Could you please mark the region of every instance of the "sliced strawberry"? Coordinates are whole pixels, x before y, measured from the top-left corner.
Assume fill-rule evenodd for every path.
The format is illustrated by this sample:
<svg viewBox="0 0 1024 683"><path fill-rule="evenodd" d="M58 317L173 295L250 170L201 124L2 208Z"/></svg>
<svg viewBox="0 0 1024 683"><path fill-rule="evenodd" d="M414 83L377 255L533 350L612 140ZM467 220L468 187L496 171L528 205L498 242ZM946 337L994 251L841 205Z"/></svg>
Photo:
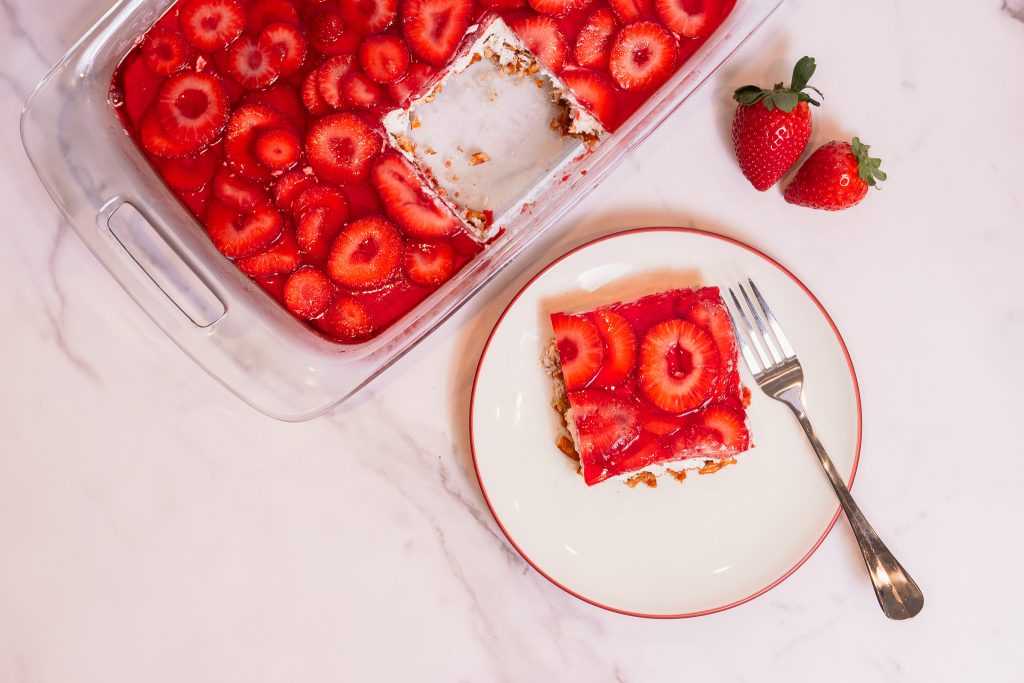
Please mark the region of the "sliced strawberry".
<svg viewBox="0 0 1024 683"><path fill-rule="evenodd" d="M574 9L574 4L576 0L528 0L530 6L537 12L554 17L564 17Z"/></svg>
<svg viewBox="0 0 1024 683"><path fill-rule="evenodd" d="M384 284L391 278L401 265L402 239L397 229L387 219L377 216L358 219L350 223L340 232L333 245L328 259L327 272L335 282L351 289L360 290L374 289Z"/></svg>
<svg viewBox="0 0 1024 683"><path fill-rule="evenodd" d="M338 230L348 219L350 213L345 195L337 188L329 185L318 185L307 188L297 196L292 204L292 209L295 215L298 216L314 208L323 207L329 209L332 215L332 222L336 223Z"/></svg>
<svg viewBox="0 0 1024 683"><path fill-rule="evenodd" d="M332 243L331 239L335 236L341 227L331 220L331 211L325 207L314 207L296 217L296 236L306 261L321 264L325 262L329 254Z"/></svg>
<svg viewBox="0 0 1024 683"><path fill-rule="evenodd" d="M259 203L267 201L266 193L261 186L244 179L226 168L222 168L216 175L213 182L213 192L218 201L240 210L250 209Z"/></svg>
<svg viewBox="0 0 1024 683"><path fill-rule="evenodd" d="M239 259L235 262L237 267L245 274L255 278L267 277L273 275L290 273L300 266L301 261L296 240L290 227L286 226L283 230L280 237L270 248L263 252L255 255Z"/></svg>
<svg viewBox="0 0 1024 683"><path fill-rule="evenodd" d="M299 100L294 89L284 84L279 83L267 89L248 92L242 99L242 104L259 104L273 109L287 117L288 121L297 131L305 129L306 117L303 105Z"/></svg>
<svg viewBox="0 0 1024 683"><path fill-rule="evenodd" d="M406 75L411 59L409 51L404 42L399 36L391 34L371 36L365 39L360 46L358 56L360 64L365 74L374 81L381 84L391 84L397 82Z"/></svg>
<svg viewBox="0 0 1024 683"><path fill-rule="evenodd" d="M194 145L180 138L174 137L168 134L159 120L155 111L150 111L142 120L139 132L141 143L145 151L157 157L168 158L177 158L184 157L194 152Z"/></svg>
<svg viewBox="0 0 1024 683"><path fill-rule="evenodd" d="M479 4L483 7L490 9L501 10L508 10L521 8L526 4L526 0L479 0Z"/></svg>
<svg viewBox="0 0 1024 683"><path fill-rule="evenodd" d="M283 224L282 215L268 202L262 202L248 210L242 211L218 202L211 202L206 211L206 225L207 231L215 245L225 255L231 258L240 258L257 253L272 243L281 232Z"/></svg>
<svg viewBox="0 0 1024 683"><path fill-rule="evenodd" d="M228 74L237 82L247 89L258 89L266 87L272 83L280 76L282 63L282 53L273 43L262 43L251 37L246 36L235 41L228 50Z"/></svg>
<svg viewBox="0 0 1024 683"><path fill-rule="evenodd" d="M604 358L604 346L598 329L589 319L580 316L557 313L550 316L566 388L571 391L585 387L601 369Z"/></svg>
<svg viewBox="0 0 1024 683"><path fill-rule="evenodd" d="M723 6L723 0L655 0L655 9L660 20L670 29L681 36L687 38L699 38L708 34L715 28L717 20L721 14Z"/></svg>
<svg viewBox="0 0 1024 683"><path fill-rule="evenodd" d="M606 129L613 130L617 120L617 102L615 85L607 75L598 71L580 69L561 72L560 77L584 107L594 115Z"/></svg>
<svg viewBox="0 0 1024 683"><path fill-rule="evenodd" d="M341 5L344 18L352 29L364 35L379 33L391 25L397 15L398 7L398 0L345 0Z"/></svg>
<svg viewBox="0 0 1024 683"><path fill-rule="evenodd" d="M296 7L288 0L258 0L249 6L248 10L247 25L248 31L255 34L260 32L273 23L278 23L282 22L296 26L300 24L300 19Z"/></svg>
<svg viewBox="0 0 1024 683"><path fill-rule="evenodd" d="M301 95L303 104L307 111L314 116L322 116L330 111L330 107L321 95L319 84L318 70L314 69L304 77L301 89Z"/></svg>
<svg viewBox="0 0 1024 683"><path fill-rule="evenodd" d="M347 34L352 36L353 32L347 32L345 21L340 13L331 9L324 9L311 17L307 34L310 44L317 50L326 55L336 55L352 52L346 39Z"/></svg>
<svg viewBox="0 0 1024 683"><path fill-rule="evenodd" d="M613 11L606 7L597 10L585 20L577 35L575 47L575 59L580 66L597 69L607 69L612 42L619 29L620 24Z"/></svg>
<svg viewBox="0 0 1024 683"><path fill-rule="evenodd" d="M383 92L380 87L361 72L353 71L346 76L341 82L342 93L345 101L352 106L360 108L369 108L381 104L383 97Z"/></svg>
<svg viewBox="0 0 1024 683"><path fill-rule="evenodd" d="M734 361L737 352L733 327L727 311L722 304L706 299L700 299L686 313L685 317L708 331L715 341L721 363L725 365Z"/></svg>
<svg viewBox="0 0 1024 683"><path fill-rule="evenodd" d="M459 227L459 221L445 205L434 195L426 190L426 186L408 162L399 152L391 151L381 156L372 169L371 180L381 198L388 214L411 236L423 239L437 239L451 236Z"/></svg>
<svg viewBox="0 0 1024 683"><path fill-rule="evenodd" d="M318 259L325 258L335 237L348 219L350 214L346 199L339 189L327 185L317 185L306 190L295 200L292 207L296 226L296 234L300 248Z"/></svg>
<svg viewBox="0 0 1024 683"><path fill-rule="evenodd" d="M454 250L451 244L447 242L411 244L406 246L403 259L405 272L410 281L420 285L430 287L437 286L448 280L454 271Z"/></svg>
<svg viewBox="0 0 1024 683"><path fill-rule="evenodd" d="M190 55L190 47L181 35L168 29L155 28L147 34L141 48L141 58L146 67L155 74L162 75L168 75L178 72L185 67Z"/></svg>
<svg viewBox="0 0 1024 683"><path fill-rule="evenodd" d="M422 60L435 65L442 65L453 55L463 38L472 20L473 0L406 0L403 9L402 21L404 34L413 53Z"/></svg>
<svg viewBox="0 0 1024 683"><path fill-rule="evenodd" d="M246 20L242 5L236 0L187 0L178 12L179 23L186 40L201 51L213 52L226 46L237 38L245 28Z"/></svg>
<svg viewBox="0 0 1024 683"><path fill-rule="evenodd" d="M684 450L688 453L697 453L714 457L725 457L747 450L750 446L749 432L741 415L732 409L720 406L707 408L700 416L702 422L693 426L677 438L675 446L678 451Z"/></svg>
<svg viewBox="0 0 1024 683"><path fill-rule="evenodd" d="M260 133L255 140L255 156L265 168L273 173L280 173L293 167L298 163L301 156L299 135L291 128L286 127L267 130Z"/></svg>
<svg viewBox="0 0 1024 683"><path fill-rule="evenodd" d="M342 90L342 82L352 69L354 60L352 56L347 54L333 57L323 62L317 70L317 82L321 98L331 108L338 109L344 106L345 102Z"/></svg>
<svg viewBox="0 0 1024 683"><path fill-rule="evenodd" d="M261 31L258 41L261 50L276 51L280 54L280 77L286 77L296 72L302 67L307 51L307 43L301 31L291 23L282 21L269 24Z"/></svg>
<svg viewBox="0 0 1024 683"><path fill-rule="evenodd" d="M700 327L688 321L671 319L656 325L649 330L641 343L638 373L639 384L643 393L654 405L671 414L681 414L698 407L705 402L710 395L719 372L719 358L713 338Z"/></svg>
<svg viewBox="0 0 1024 683"><path fill-rule="evenodd" d="M276 206L283 211L288 212L292 211L294 200L306 190L318 184L314 175L307 175L303 170L293 170L282 175L276 180L273 190L273 196Z"/></svg>
<svg viewBox="0 0 1024 683"><path fill-rule="evenodd" d="M305 266L292 273L285 282L284 291L284 302L289 311L301 318L308 320L316 318L323 314L330 305L334 295L334 286L324 273L318 268L311 266Z"/></svg>
<svg viewBox="0 0 1024 683"><path fill-rule="evenodd" d="M324 314L315 322L318 327L343 342L356 342L369 336L373 330L373 321L370 313L364 305L354 298L349 296L338 296Z"/></svg>
<svg viewBox="0 0 1024 683"><path fill-rule="evenodd" d="M666 417L650 414L643 417L642 422L643 430L659 436L665 436L673 433L679 430L682 426L679 421Z"/></svg>
<svg viewBox="0 0 1024 683"><path fill-rule="evenodd" d="M659 437L653 434L641 432L629 445L625 452L620 453L610 462L601 457L599 452L592 461L584 464L584 480L587 485L591 486L614 476L625 474L633 474L624 481L632 489L641 484L651 488L657 488L657 479L654 475L642 476L640 471L656 463L663 463L667 458L668 454Z"/></svg>
<svg viewBox="0 0 1024 683"><path fill-rule="evenodd" d="M171 76L160 89L155 106L156 113L164 130L172 137L195 150L199 150L218 138L227 123L229 114L227 93L221 81L210 74L189 72Z"/></svg>
<svg viewBox="0 0 1024 683"><path fill-rule="evenodd" d="M204 187L213 177L219 164L219 159L215 148L211 148L195 156L173 159L159 159L154 162L162 176L171 188L185 192L194 192Z"/></svg>
<svg viewBox="0 0 1024 683"><path fill-rule="evenodd" d="M572 391L568 394L581 457L585 464L592 463L598 465L610 456L627 448L640 434L639 410L636 405L607 391L596 389L587 389L579 391Z"/></svg>
<svg viewBox="0 0 1024 683"><path fill-rule="evenodd" d="M609 0L609 3L616 14L623 23L631 23L646 18L651 18L654 14L651 5L651 0Z"/></svg>
<svg viewBox="0 0 1024 683"><path fill-rule="evenodd" d="M329 182L357 181L365 178L373 161L380 152L383 144L381 136L355 113L340 113L321 118L310 126L305 142L307 158L317 176Z"/></svg>
<svg viewBox="0 0 1024 683"><path fill-rule="evenodd" d="M389 91L393 98L399 106L406 107L411 100L422 95L427 85L435 74L434 68L422 62L414 62L409 66L406 76L400 81L390 86Z"/></svg>
<svg viewBox="0 0 1024 683"><path fill-rule="evenodd" d="M112 84L111 96L120 95L123 102L121 110L137 130L141 125L144 117L151 110L153 102L165 78L154 73L146 67L140 55L129 54L120 68L122 69L120 88Z"/></svg>
<svg viewBox="0 0 1024 683"><path fill-rule="evenodd" d="M245 104L237 108L232 115L225 136L225 155L229 166L250 180L265 181L270 177L254 154L254 141L263 131L287 126L288 122L284 115L269 107L257 104Z"/></svg>
<svg viewBox="0 0 1024 683"><path fill-rule="evenodd" d="M599 387L614 388L631 376L636 364L636 339L634 331L629 322L621 315L608 309L598 309L590 317L602 340L604 348L604 358L602 366L593 381L593 385Z"/></svg>
<svg viewBox="0 0 1024 683"><path fill-rule="evenodd" d="M561 70L568 50L566 40L555 20L548 16L534 15L520 18L511 22L510 26L518 35L526 47L536 56L538 60L554 72Z"/></svg>
<svg viewBox="0 0 1024 683"><path fill-rule="evenodd" d="M617 84L625 90L647 90L658 86L671 74L676 61L677 47L677 38L661 25L651 21L641 21L624 27L618 34L612 47L609 63L609 71Z"/></svg>

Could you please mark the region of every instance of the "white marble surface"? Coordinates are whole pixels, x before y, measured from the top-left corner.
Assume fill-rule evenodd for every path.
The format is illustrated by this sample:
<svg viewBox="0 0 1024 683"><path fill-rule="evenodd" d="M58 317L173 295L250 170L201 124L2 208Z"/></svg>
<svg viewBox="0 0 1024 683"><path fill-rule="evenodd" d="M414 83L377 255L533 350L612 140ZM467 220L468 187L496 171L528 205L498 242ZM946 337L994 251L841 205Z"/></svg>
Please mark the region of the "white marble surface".
<svg viewBox="0 0 1024 683"><path fill-rule="evenodd" d="M24 157L17 131L17 114L35 82L108 6L101 0L0 0L0 204L5 225L0 253L0 378L0 683L352 681L967 680L1023 680L1022 516L1016 499L1024 473L1019 434L1024 340L1021 265L1024 254L1024 87L1024 9L1019 0L826 2L790 0L683 111L679 112L565 221L561 236L537 247L355 400L326 417L304 424L278 424L241 405L178 352L110 279L57 214ZM603 612L561 592L530 569L502 538L483 503L467 451L467 403L476 357L500 310L529 275L565 247L620 226L664 223L696 225L747 240L784 262L816 292L839 323L859 371L864 404L864 447L855 493L928 594L925 612L910 623L888 623L877 609L849 530L839 525L803 569L772 592L737 609L693 621L645 621ZM728 92L739 83L778 79L805 52L819 58L817 84L828 96L814 140L858 133L884 158L891 182L854 211L830 216L787 206L776 192L756 194L741 179L727 147Z"/></svg>

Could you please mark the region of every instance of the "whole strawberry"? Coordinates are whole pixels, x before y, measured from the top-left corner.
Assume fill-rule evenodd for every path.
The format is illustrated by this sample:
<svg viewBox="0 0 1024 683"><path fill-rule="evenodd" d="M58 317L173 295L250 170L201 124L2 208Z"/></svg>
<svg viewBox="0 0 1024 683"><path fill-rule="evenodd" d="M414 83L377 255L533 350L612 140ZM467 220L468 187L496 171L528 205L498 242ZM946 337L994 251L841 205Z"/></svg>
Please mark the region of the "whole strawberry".
<svg viewBox="0 0 1024 683"><path fill-rule="evenodd" d="M783 194L787 202L812 208L835 211L851 207L860 202L877 182L886 180L886 174L880 170L881 159L869 157L869 147L854 136L852 144L839 141L832 141L818 148L804 163Z"/></svg>
<svg viewBox="0 0 1024 683"><path fill-rule="evenodd" d="M821 92L808 84L816 68L815 59L805 56L796 63L788 89L778 82L771 90L748 84L735 91L734 98L738 103L732 127L734 149L742 172L757 190L764 191L780 180L802 154L811 135L812 127L810 105L819 106L818 102L803 91L809 88L821 96Z"/></svg>

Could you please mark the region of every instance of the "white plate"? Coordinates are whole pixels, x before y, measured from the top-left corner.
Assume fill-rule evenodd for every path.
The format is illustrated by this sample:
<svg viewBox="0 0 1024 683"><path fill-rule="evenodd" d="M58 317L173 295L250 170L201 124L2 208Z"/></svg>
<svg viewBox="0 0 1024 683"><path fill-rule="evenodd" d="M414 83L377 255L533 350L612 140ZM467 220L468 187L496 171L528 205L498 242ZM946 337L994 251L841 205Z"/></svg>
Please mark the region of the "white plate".
<svg viewBox="0 0 1024 683"><path fill-rule="evenodd" d="M860 404L855 372L841 337L819 302L795 277L772 259L744 244L708 233L676 228L649 228L615 234L576 248L546 267L515 297L497 323L482 353L475 380L470 415L471 440L477 475L491 511L511 543L535 569L564 590L597 606L631 615L653 617L696 616L726 609L758 596L786 578L812 554L838 518L838 503L799 426L785 406L765 397L744 369L743 380L754 394L749 412L756 447L734 465L708 477L692 474L682 485L663 477L656 489L631 489L613 480L588 489L571 461L554 447L558 417L550 406L551 386L538 361L550 335L549 313L560 310L577 310L675 287L714 285L725 287L751 276L767 298L800 357L807 378L806 397L810 416L840 472L852 484L860 445Z"/></svg>

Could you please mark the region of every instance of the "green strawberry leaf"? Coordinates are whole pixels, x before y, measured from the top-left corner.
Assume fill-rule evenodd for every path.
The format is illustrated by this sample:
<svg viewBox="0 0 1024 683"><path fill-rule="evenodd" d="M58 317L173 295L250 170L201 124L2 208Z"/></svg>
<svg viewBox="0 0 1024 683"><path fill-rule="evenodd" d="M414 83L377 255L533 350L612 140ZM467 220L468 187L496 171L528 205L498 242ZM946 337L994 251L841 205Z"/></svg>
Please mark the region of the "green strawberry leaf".
<svg viewBox="0 0 1024 683"><path fill-rule="evenodd" d="M881 160L878 158L870 157L869 152L870 146L862 143L859 137L854 137L852 141L852 152L858 163L858 175L865 183L871 187L877 187L877 181L883 181L887 180L887 176L880 168Z"/></svg>
<svg viewBox="0 0 1024 683"><path fill-rule="evenodd" d="M799 104L799 97L797 93L789 90L780 90L773 93L772 99L774 100L774 104L782 111L788 113L792 111Z"/></svg>
<svg viewBox="0 0 1024 683"><path fill-rule="evenodd" d="M733 98L742 105L752 105L763 99L768 95L768 91L754 85L748 85L737 89L733 94Z"/></svg>
<svg viewBox="0 0 1024 683"><path fill-rule="evenodd" d="M816 69L816 64L814 58L808 56L804 56L798 60L794 68L791 81L790 89L796 92L800 92L807 87L811 77Z"/></svg>
<svg viewBox="0 0 1024 683"><path fill-rule="evenodd" d="M800 92L798 95L799 101L803 102L807 102L816 106L820 106L820 102L811 97L805 93Z"/></svg>
<svg viewBox="0 0 1024 683"><path fill-rule="evenodd" d="M781 82L775 84L770 90L761 88L755 85L745 85L735 90L732 97L742 105L751 106L761 101L770 112L777 108L786 113L790 113L797 107L800 102L805 102L818 106L824 97L818 89L808 85L809 80L815 71L817 65L813 57L805 56L797 61L793 71L791 83L788 88ZM815 99L802 91L809 88L817 94L819 99Z"/></svg>

